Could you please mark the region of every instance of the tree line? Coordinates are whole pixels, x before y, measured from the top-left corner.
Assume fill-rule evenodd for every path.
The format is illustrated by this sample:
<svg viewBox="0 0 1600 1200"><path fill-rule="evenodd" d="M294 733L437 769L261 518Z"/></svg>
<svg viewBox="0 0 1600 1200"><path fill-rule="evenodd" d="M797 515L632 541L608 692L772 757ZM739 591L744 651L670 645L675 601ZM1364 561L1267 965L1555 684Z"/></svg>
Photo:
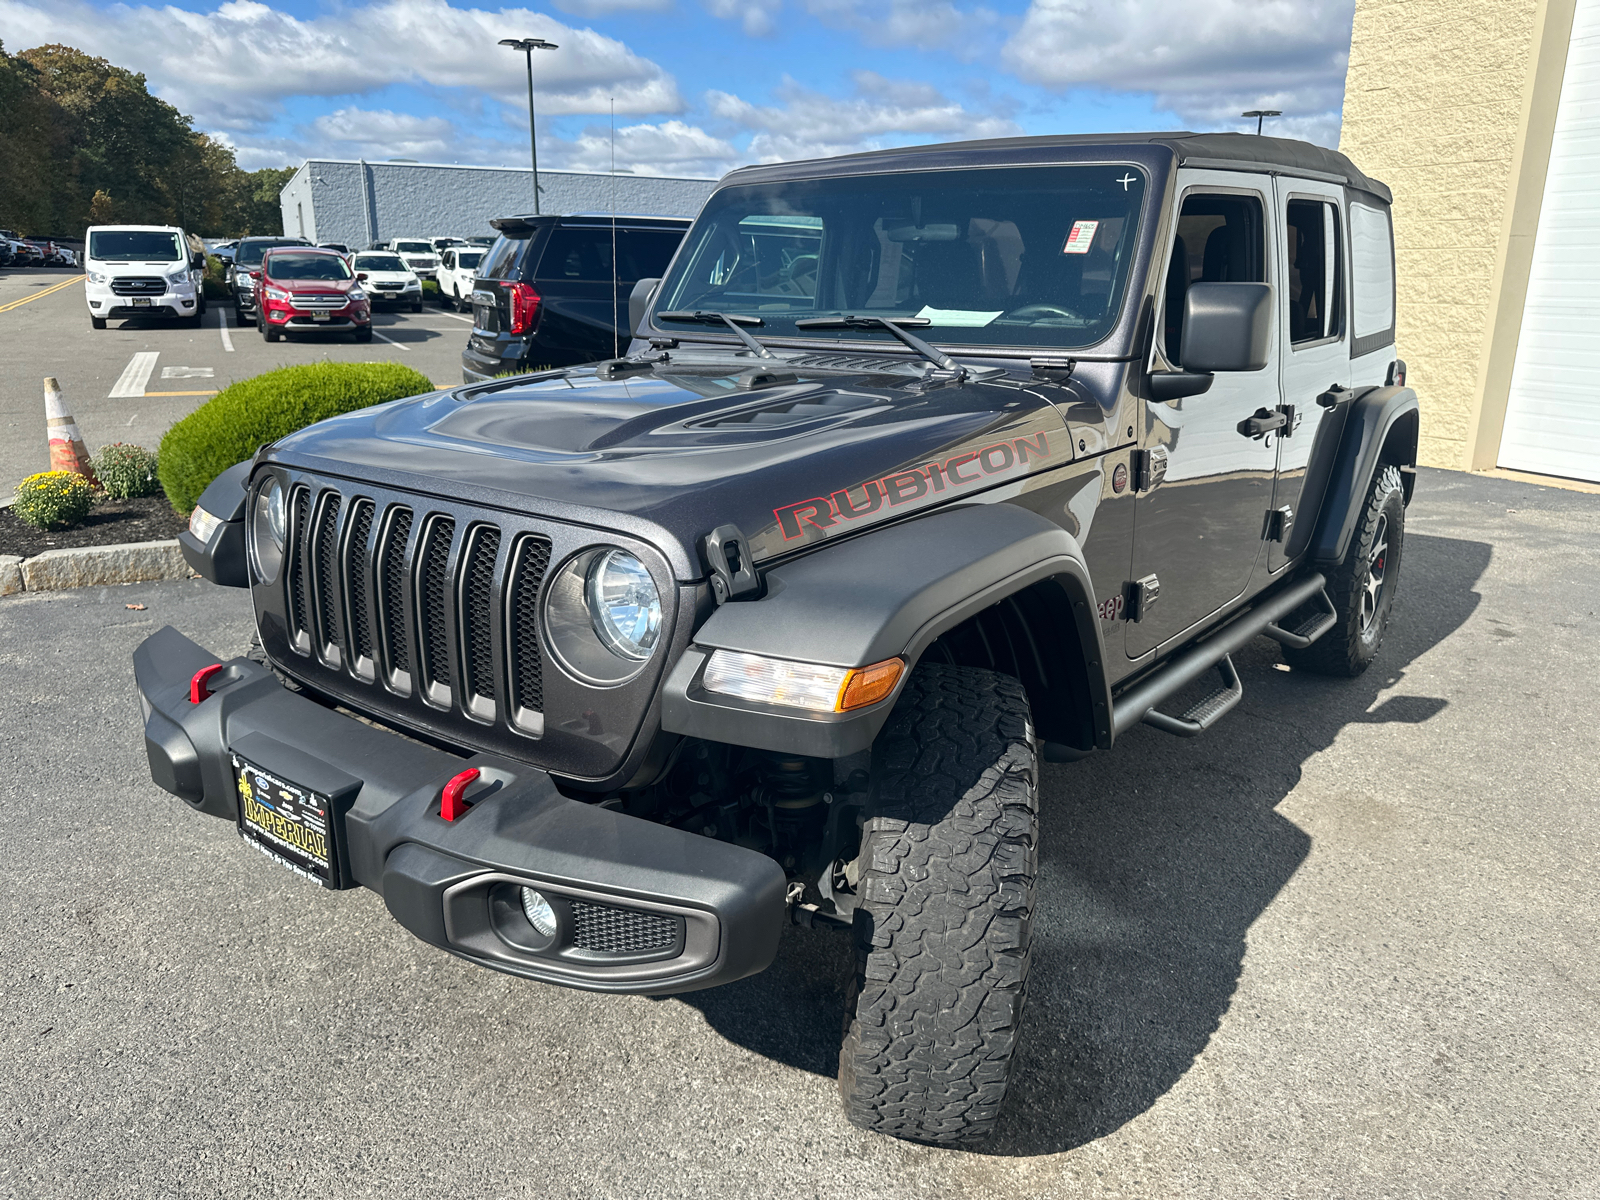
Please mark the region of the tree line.
<svg viewBox="0 0 1600 1200"><path fill-rule="evenodd" d="M282 232L279 192L295 169L290 167L243 171L230 147L192 128L192 119L149 92L145 77L65 45L45 45L13 55L0 46L0 226L31 236L81 237L87 225L110 223L175 224L200 235L232 237Z"/></svg>

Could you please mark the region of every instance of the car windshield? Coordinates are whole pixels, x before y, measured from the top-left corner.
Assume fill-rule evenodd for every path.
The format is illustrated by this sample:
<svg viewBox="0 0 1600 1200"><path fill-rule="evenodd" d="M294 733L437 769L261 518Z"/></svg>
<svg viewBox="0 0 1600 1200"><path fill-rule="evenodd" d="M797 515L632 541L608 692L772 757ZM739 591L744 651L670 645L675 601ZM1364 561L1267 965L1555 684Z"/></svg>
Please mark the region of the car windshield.
<svg viewBox="0 0 1600 1200"><path fill-rule="evenodd" d="M977 169L876 175L726 187L710 198L662 288L656 311L711 311L759 317L758 335L893 341L885 328L797 329L796 321L847 315L916 318L919 337L948 343L1079 348L1096 343L1109 332L1123 303L1147 183L1139 167L1096 165Z"/></svg>
<svg viewBox="0 0 1600 1200"><path fill-rule="evenodd" d="M174 233L157 231L124 230L120 231L96 231L90 235L89 258L107 262L154 261L175 261L181 258L178 236Z"/></svg>
<svg viewBox="0 0 1600 1200"><path fill-rule="evenodd" d="M356 271L381 272L408 272L409 270L401 259L394 255L383 255L370 254L357 256L354 262Z"/></svg>
<svg viewBox="0 0 1600 1200"><path fill-rule="evenodd" d="M395 248L399 253L429 255L433 253L433 247L427 242L400 242L395 244Z"/></svg>
<svg viewBox="0 0 1600 1200"><path fill-rule="evenodd" d="M272 240L240 242L236 256L236 265L253 266L260 264L266 251L276 246L297 245L304 245L308 243L291 239L276 239Z"/></svg>
<svg viewBox="0 0 1600 1200"><path fill-rule="evenodd" d="M456 263L459 269L475 269L483 258L483 252L464 252L457 252Z"/></svg>
<svg viewBox="0 0 1600 1200"><path fill-rule="evenodd" d="M343 258L331 253L298 253L290 251L277 251L267 260L266 273L272 279L284 281L340 281L352 278L352 272Z"/></svg>

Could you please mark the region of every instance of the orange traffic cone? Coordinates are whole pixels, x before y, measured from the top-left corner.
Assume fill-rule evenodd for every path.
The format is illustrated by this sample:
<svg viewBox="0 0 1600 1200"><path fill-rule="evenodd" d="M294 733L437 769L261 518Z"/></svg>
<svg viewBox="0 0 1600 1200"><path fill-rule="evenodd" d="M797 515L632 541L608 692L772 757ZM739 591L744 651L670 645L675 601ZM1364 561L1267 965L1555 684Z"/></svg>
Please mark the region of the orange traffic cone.
<svg viewBox="0 0 1600 1200"><path fill-rule="evenodd" d="M67 408L55 377L46 377L44 381L47 434L49 441L50 469L81 474L92 484L97 484L84 441L73 416Z"/></svg>

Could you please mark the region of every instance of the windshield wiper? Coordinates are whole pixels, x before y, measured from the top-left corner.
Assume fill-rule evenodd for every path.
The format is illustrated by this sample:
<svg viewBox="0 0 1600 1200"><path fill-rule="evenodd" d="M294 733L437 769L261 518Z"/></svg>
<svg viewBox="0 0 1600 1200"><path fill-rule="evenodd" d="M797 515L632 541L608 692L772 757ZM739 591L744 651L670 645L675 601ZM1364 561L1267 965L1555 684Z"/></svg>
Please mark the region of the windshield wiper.
<svg viewBox="0 0 1600 1200"><path fill-rule="evenodd" d="M751 349L761 357L774 358L772 352L759 341L743 329L743 325L763 326L765 322L761 318L738 314L696 310L659 312L655 314L657 320L688 321L704 323L722 323L730 329Z"/></svg>
<svg viewBox="0 0 1600 1200"><path fill-rule="evenodd" d="M873 315L842 315L837 317L829 317L802 319L795 322L797 329L849 328L856 329L883 327L914 351L943 370L952 372L963 378L968 374L967 369L937 348L907 332L902 326L926 327L932 323L930 319L921 317L888 317Z"/></svg>

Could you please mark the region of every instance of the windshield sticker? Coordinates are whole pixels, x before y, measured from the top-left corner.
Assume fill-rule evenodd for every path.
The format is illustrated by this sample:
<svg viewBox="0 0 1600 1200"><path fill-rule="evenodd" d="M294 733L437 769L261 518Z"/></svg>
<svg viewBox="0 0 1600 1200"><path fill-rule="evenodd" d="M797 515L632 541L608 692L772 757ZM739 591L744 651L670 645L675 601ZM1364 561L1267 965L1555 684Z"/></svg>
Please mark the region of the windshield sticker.
<svg viewBox="0 0 1600 1200"><path fill-rule="evenodd" d="M1073 226L1062 249L1062 254L1087 254L1091 249L1100 221L1079 220L1074 222Z"/></svg>
<svg viewBox="0 0 1600 1200"><path fill-rule="evenodd" d="M937 309L926 305L914 317L927 319L934 325L946 327L960 327L979 328L987 326L1003 314L1004 310L997 310L990 312L953 309Z"/></svg>
<svg viewBox="0 0 1600 1200"><path fill-rule="evenodd" d="M1051 456L1046 433L1042 431L1031 437L1018 437L922 466L900 471L852 487L773 510L785 542L812 532L823 532L840 522L857 520L885 508L893 508L951 488L967 487L990 476L1007 474L1017 467L1026 468L1032 459L1044 460Z"/></svg>

